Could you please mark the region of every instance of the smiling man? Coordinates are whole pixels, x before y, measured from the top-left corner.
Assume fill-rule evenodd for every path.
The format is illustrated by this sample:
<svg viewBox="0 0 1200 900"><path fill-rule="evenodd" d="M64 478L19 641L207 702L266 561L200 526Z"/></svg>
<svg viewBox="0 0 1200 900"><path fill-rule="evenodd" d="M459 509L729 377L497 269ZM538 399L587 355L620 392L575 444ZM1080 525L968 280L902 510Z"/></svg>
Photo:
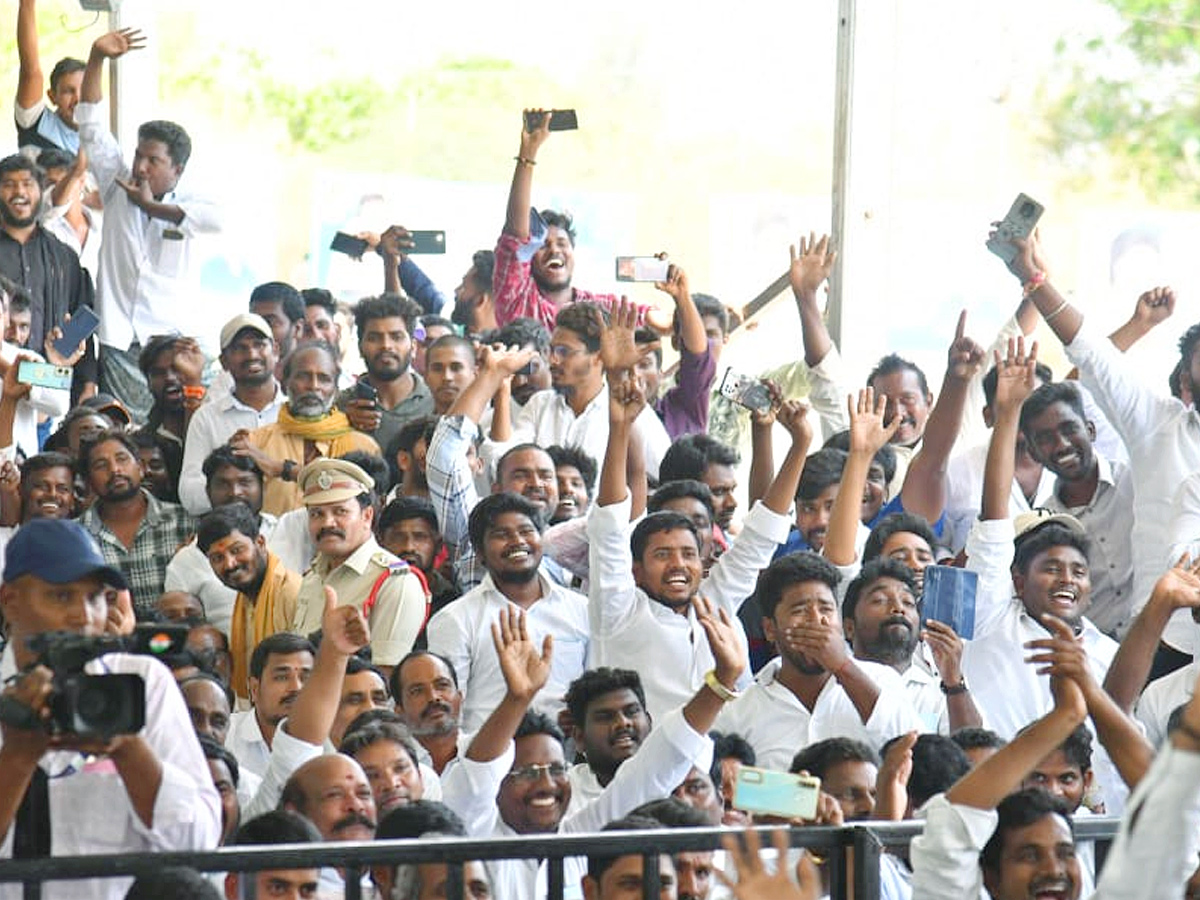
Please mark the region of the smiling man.
<svg viewBox="0 0 1200 900"><path fill-rule="evenodd" d="M510 493L492 494L479 502L471 513L469 524L470 540L488 572L481 583L432 617L427 630L429 649L449 659L464 686L463 728L475 732L504 695L499 660L491 640L491 627L499 611L515 604L527 612L528 627L538 643L549 634L555 641L554 659L548 687L535 702L535 709L553 716L559 712L568 685L584 671L589 632L587 599L581 594L559 586L541 573L543 520L541 512L521 496Z"/></svg>
<svg viewBox="0 0 1200 900"><path fill-rule="evenodd" d="M645 695L637 671L602 668L586 671L571 684L565 698L572 724L572 734L576 747L582 750L585 761L572 766L569 775L572 787L571 812L576 810L597 797L612 780L621 764L638 750L650 731L652 722L645 708Z"/></svg>
<svg viewBox="0 0 1200 900"><path fill-rule="evenodd" d="M20 496L22 523L37 518L69 519L74 517L75 504L74 485L74 466L69 456L51 451L28 458L21 468Z"/></svg>

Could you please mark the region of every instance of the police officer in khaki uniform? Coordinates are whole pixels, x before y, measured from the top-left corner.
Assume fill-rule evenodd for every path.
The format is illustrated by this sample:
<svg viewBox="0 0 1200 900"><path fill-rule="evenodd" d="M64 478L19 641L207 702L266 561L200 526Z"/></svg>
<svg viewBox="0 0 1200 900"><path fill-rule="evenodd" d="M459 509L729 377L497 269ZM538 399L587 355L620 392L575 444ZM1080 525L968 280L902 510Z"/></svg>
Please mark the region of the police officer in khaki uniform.
<svg viewBox="0 0 1200 900"><path fill-rule="evenodd" d="M304 574L299 592L293 631L306 635L320 628L324 604L324 585L334 587L340 605L353 605L362 611L370 626L373 663L389 670L411 649L427 618L427 594L421 579L400 559L379 546L371 532L374 519L374 480L357 465L341 459L319 458L304 467L297 478L308 513L309 531L317 551L310 569Z"/></svg>

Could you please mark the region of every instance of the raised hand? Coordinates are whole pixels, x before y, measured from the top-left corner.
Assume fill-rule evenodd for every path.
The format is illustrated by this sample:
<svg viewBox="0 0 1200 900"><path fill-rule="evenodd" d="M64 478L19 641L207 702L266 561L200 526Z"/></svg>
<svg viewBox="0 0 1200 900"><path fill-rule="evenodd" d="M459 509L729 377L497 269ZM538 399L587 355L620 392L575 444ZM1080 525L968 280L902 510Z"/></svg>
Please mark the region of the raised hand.
<svg viewBox="0 0 1200 900"><path fill-rule="evenodd" d="M36 361L36 357L27 352L23 353L19 352L11 364L4 370L3 379L3 397L14 402L20 399L28 397L32 389L32 385L18 380L20 364L22 360Z"/></svg>
<svg viewBox="0 0 1200 900"><path fill-rule="evenodd" d="M767 872L761 861L759 835L755 830L749 829L744 832L744 846L735 834L722 835L722 844L738 878L734 881L718 868L713 872L737 900L817 900L821 895L821 880L818 870L807 851L802 851L795 873L796 881L791 880L783 863L789 856L788 832L783 829L773 832L772 839L776 852L777 865L774 872Z"/></svg>
<svg viewBox="0 0 1200 900"><path fill-rule="evenodd" d="M971 379L982 367L986 358L986 354L983 348L965 333L967 313L965 308L960 314L955 333L955 337L949 349L947 375L964 381Z"/></svg>
<svg viewBox="0 0 1200 900"><path fill-rule="evenodd" d="M934 662L943 684L949 686L958 685L962 680L961 663L964 645L961 639L950 626L938 621L930 619L926 624L921 636L933 655Z"/></svg>
<svg viewBox="0 0 1200 900"><path fill-rule="evenodd" d="M43 346L45 357L52 365L67 367L73 367L85 353L87 348L87 340L81 341L69 356L63 357L54 345L56 341L62 339L63 335L62 327L54 326L46 335ZM64 324L70 321L71 317L68 312L64 318Z"/></svg>
<svg viewBox="0 0 1200 900"><path fill-rule="evenodd" d="M885 424L887 397L882 394L876 397L873 388L869 386L859 391L857 401L853 395L848 395L847 402L850 424L849 430L850 452L868 453L872 456L890 441L898 428L901 420L900 415L893 416L892 421Z"/></svg>
<svg viewBox="0 0 1200 900"><path fill-rule="evenodd" d="M658 342L638 344L635 339L638 312L636 305L623 296L611 310L607 325L599 308L594 306L591 311L600 331L600 356L606 372L622 372L632 369L641 358L658 347Z"/></svg>
<svg viewBox="0 0 1200 900"><path fill-rule="evenodd" d="M789 246L791 262L789 275L792 288L796 295L813 295L831 273L838 254L830 249L830 235L822 235L818 241L815 232L811 232L807 240L802 235L798 245Z"/></svg>
<svg viewBox="0 0 1200 900"><path fill-rule="evenodd" d="M126 194L130 201L141 208L154 201L154 196L149 182L145 179L137 180L123 180L116 177L115 182Z"/></svg>
<svg viewBox="0 0 1200 900"><path fill-rule="evenodd" d="M105 592L107 611L105 633L111 635L123 636L132 634L136 626L136 616L134 611L131 593L128 589L120 590L113 588L107 588Z"/></svg>
<svg viewBox="0 0 1200 900"><path fill-rule="evenodd" d="M493 641L508 693L512 696L528 702L532 700L537 693L547 682L550 676L553 650L553 637L547 633L540 649L529 637L526 625L526 611L514 607L501 610L497 623L493 623L491 627Z"/></svg>
<svg viewBox="0 0 1200 900"><path fill-rule="evenodd" d="M750 420L755 427L770 428L776 422L784 400L782 388L777 382L767 379L760 379L760 383L766 388L770 398L770 405L764 409L758 410L750 410Z"/></svg>
<svg viewBox="0 0 1200 900"><path fill-rule="evenodd" d="M808 404L797 400L787 400L782 403L776 418L788 433L794 445L807 445L811 443L813 436L813 429L811 421L807 417L809 410Z"/></svg>
<svg viewBox="0 0 1200 900"><path fill-rule="evenodd" d="M325 604L322 616L322 643L328 642L338 653L347 656L355 654L370 643L370 630L366 619L358 608L351 605L339 606L336 591L328 585L324 587Z"/></svg>
<svg viewBox="0 0 1200 900"><path fill-rule="evenodd" d="M537 354L537 350L530 348L521 349L515 346L506 347L500 344L481 346L478 355L478 363L481 370L486 372L495 373L504 378L510 378L530 363Z"/></svg>
<svg viewBox="0 0 1200 900"><path fill-rule="evenodd" d="M185 385L196 386L202 384L202 378L205 361L204 355L199 345L193 338L187 337L176 338L173 345L172 367Z"/></svg>
<svg viewBox="0 0 1200 900"><path fill-rule="evenodd" d="M539 148L551 136L549 128L551 113L540 108L526 109L522 117L522 127L519 156L528 160L534 159ZM540 114L542 118L539 126L530 132L525 126L525 116L532 113Z"/></svg>
<svg viewBox="0 0 1200 900"><path fill-rule="evenodd" d="M1041 618L1042 624L1050 633L1051 637L1028 642L1023 646L1032 653L1025 661L1036 666L1038 675L1050 675L1050 687L1056 708L1082 719L1087 715L1086 694L1098 688L1092 675L1086 651L1070 627L1064 621L1046 613Z"/></svg>
<svg viewBox="0 0 1200 900"><path fill-rule="evenodd" d="M146 38L139 29L125 28L102 35L93 44L93 50L106 58L113 59L119 58L128 52L145 48Z"/></svg>
<svg viewBox="0 0 1200 900"><path fill-rule="evenodd" d="M815 620L806 620L795 626L784 629L782 638L789 648L803 654L821 665L825 670L836 674L850 658L850 652L839 622L822 618Z"/></svg>
<svg viewBox="0 0 1200 900"><path fill-rule="evenodd" d="M668 270L667 280L663 282L656 282L655 287L671 296L677 305L684 298L690 295L687 276L684 270L676 264L672 264ZM666 259L666 253L659 253L659 259Z"/></svg>
<svg viewBox="0 0 1200 900"><path fill-rule="evenodd" d="M1173 609L1189 608L1195 610L1200 608L1200 560L1192 562L1186 552L1174 566L1158 579L1152 591L1152 599L1156 598L1161 602L1165 602Z"/></svg>
<svg viewBox="0 0 1200 900"><path fill-rule="evenodd" d="M995 363L997 374L997 384L994 403L997 409L1018 409L1024 401L1037 387L1036 368L1038 344L1034 341L1027 355L1023 336L1015 339L1009 338L1006 356L1002 359L998 351L995 352Z"/></svg>
<svg viewBox="0 0 1200 900"><path fill-rule="evenodd" d="M901 736L890 745L885 753L877 775L875 818L890 821L900 821L904 818L908 803L907 786L913 769L913 749L918 738L918 732L912 731Z"/></svg>
<svg viewBox="0 0 1200 900"><path fill-rule="evenodd" d="M610 422L619 423L627 428L631 427L646 405L644 386L639 378L629 377L619 380L609 379L609 408Z"/></svg>
<svg viewBox="0 0 1200 900"><path fill-rule="evenodd" d="M1176 299L1173 289L1167 286L1153 288L1144 292L1138 298L1132 318L1147 331L1153 328L1171 316L1174 312Z"/></svg>
<svg viewBox="0 0 1200 900"><path fill-rule="evenodd" d="M376 249L382 256L398 261L403 261L406 251L414 246L410 233L407 229L399 225L392 225L383 233L379 237Z"/></svg>
<svg viewBox="0 0 1200 900"><path fill-rule="evenodd" d="M693 609L699 623L704 631L715 661L715 673L718 680L732 691L747 666L748 659L725 610L717 608L710 600L698 595L692 599Z"/></svg>

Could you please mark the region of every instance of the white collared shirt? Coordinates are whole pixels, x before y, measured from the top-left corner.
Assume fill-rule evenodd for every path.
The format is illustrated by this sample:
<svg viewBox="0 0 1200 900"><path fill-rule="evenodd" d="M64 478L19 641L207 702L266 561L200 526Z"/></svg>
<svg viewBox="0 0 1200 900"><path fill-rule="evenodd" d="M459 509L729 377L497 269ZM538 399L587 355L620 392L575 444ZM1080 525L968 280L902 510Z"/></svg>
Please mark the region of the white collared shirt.
<svg viewBox="0 0 1200 900"><path fill-rule="evenodd" d="M945 515L946 519L942 540L955 554L964 547L970 528L980 514L984 471L989 441L984 442L957 453L950 459L945 476L946 492ZM1009 516L1014 517L1033 508L1043 506L1052 498L1055 479L1054 474L1043 467L1035 493L1032 508L1015 476L1012 481L1009 503Z"/></svg>
<svg viewBox="0 0 1200 900"><path fill-rule="evenodd" d="M181 695L167 667L147 656L109 654L86 664L88 674L135 674L145 681L145 728L139 733L161 764L162 778L153 807L153 826L147 827L134 810L125 785L110 757L89 758L72 751L46 752L38 763L49 776L49 792L52 856L139 853L215 849L221 830L220 802ZM41 895L48 900L122 900L132 880L123 878L46 882ZM11 646L0 657L0 681L17 674ZM20 883L0 885L0 899L15 900L23 895ZM0 858L11 858L15 826L10 828L0 847Z"/></svg>
<svg viewBox="0 0 1200 900"><path fill-rule="evenodd" d="M213 571L208 559L199 549L195 537L178 550L167 565L164 581L164 591L183 591L193 594L202 601L207 621L228 636L230 632L232 614L237 592L224 585ZM269 540L277 521L275 517L261 512L260 535Z"/></svg>
<svg viewBox="0 0 1200 900"><path fill-rule="evenodd" d="M690 605L685 616L650 598L634 581L629 537L631 500L628 495L619 503L593 507L586 520L589 543L589 597L592 643L591 665L631 669L640 672L647 702L647 711L655 718L686 702L702 684L705 675L715 664L706 637ZM701 582L698 593L728 613L739 640L745 645L745 633L736 612L753 591L759 571L767 566L778 544L786 539L791 519L756 503L745 517L743 529ZM750 683L744 677L738 687Z"/></svg>
<svg viewBox="0 0 1200 900"><path fill-rule="evenodd" d="M211 307L202 301L195 243L197 236L219 232L222 226L219 207L209 199L177 185L160 200L183 208L185 215L179 224L150 217L134 204L115 181L128 179L131 172L113 135L107 129L100 104L80 102L75 110L80 139L104 202L105 213L96 294L96 310L100 318L99 338L102 344L126 350L135 342L145 344L152 335L178 332L195 337L204 349L215 350L218 329L227 317L213 319Z"/></svg>
<svg viewBox="0 0 1200 900"><path fill-rule="evenodd" d="M499 591L489 573L480 584L443 608L430 619L426 632L429 650L444 656L452 661L465 697L461 712L461 728L476 732L504 697L505 683L493 642L491 628L498 620L499 612L514 605ZM550 678L533 702L532 708L555 719L565 705L564 699L568 686L586 669L589 640L588 601L582 594L556 585L539 572L537 576L542 596L526 610L526 625L532 642L539 647L547 634L553 636L554 644Z"/></svg>
<svg viewBox="0 0 1200 900"><path fill-rule="evenodd" d="M480 452L487 465L487 472L494 476L496 463L507 449L519 443L532 442L544 448L554 445L578 447L598 462L604 460L609 430L608 405L609 395L606 383L578 416L557 391L549 390L535 393L522 410L513 428L510 440L502 443L485 440ZM646 468L650 477L657 479L660 461L671 443L663 423L648 404L636 419L636 430L643 442Z"/></svg>
<svg viewBox="0 0 1200 900"><path fill-rule="evenodd" d="M909 700L900 676L888 666L856 659L855 664L875 683L880 692L870 717L865 723L850 697L834 676L826 681L812 710L807 709L791 690L776 680L782 661L777 657L763 667L752 685L722 711L713 727L716 732L739 734L754 747L758 766L787 772L795 754L810 744L829 738L846 737L861 741L876 749L895 736L914 730L922 731L921 723Z"/></svg>
<svg viewBox="0 0 1200 900"><path fill-rule="evenodd" d="M316 551L308 525L308 515L307 508L303 506L279 516L267 542L268 549L278 557L285 568L303 574L310 568Z"/></svg>
<svg viewBox="0 0 1200 900"><path fill-rule="evenodd" d="M921 721L923 732L949 735L950 731L946 696L940 688L941 677L933 663L928 659L929 651L924 642L918 642L909 668L901 675L907 695Z"/></svg>
<svg viewBox="0 0 1200 900"><path fill-rule="evenodd" d="M1060 479L1055 478L1055 490L1044 504L1047 509L1071 514L1083 524L1090 540L1088 559L1092 598L1087 617L1104 633L1124 635L1131 621L1132 593L1134 580L1133 555L1130 532L1133 522L1134 489L1132 474L1128 466L1107 460L1097 452L1096 458L1099 469L1099 479L1096 491L1089 503L1081 507L1068 507L1060 498Z"/></svg>
<svg viewBox="0 0 1200 900"><path fill-rule="evenodd" d="M1195 662L1151 682L1144 690L1137 702L1133 715L1144 727L1148 741L1157 749L1168 737L1167 724L1173 710L1192 699L1196 682L1200 675L1200 662Z"/></svg>
<svg viewBox="0 0 1200 900"><path fill-rule="evenodd" d="M181 504L193 515L199 516L212 508L206 491L207 483L201 467L211 452L227 442L238 429L250 430L275 423L279 412L287 403L287 395L276 385L275 395L270 403L260 411L243 403L230 393L202 404L191 417L186 436L178 491Z"/></svg>
<svg viewBox="0 0 1200 900"><path fill-rule="evenodd" d="M233 712L230 719L230 726L226 736L225 747L237 758L240 768L262 777L266 774L271 754L271 749L264 737L256 717L254 708Z"/></svg>

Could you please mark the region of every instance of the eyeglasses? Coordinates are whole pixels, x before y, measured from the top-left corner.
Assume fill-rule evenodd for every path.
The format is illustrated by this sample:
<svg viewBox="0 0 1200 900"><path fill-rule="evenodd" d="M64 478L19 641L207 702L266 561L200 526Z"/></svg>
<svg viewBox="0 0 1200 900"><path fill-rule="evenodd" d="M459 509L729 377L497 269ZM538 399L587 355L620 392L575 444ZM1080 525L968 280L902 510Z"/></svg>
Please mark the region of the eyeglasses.
<svg viewBox="0 0 1200 900"><path fill-rule="evenodd" d="M539 781L545 773L553 780L561 780L567 777L567 766L562 763L551 763L553 764L531 765L510 770L507 777L517 781L532 783Z"/></svg>
<svg viewBox="0 0 1200 900"><path fill-rule="evenodd" d="M550 345L548 353L549 357L553 360L564 360L579 354L587 352L585 348L573 348L562 345Z"/></svg>

